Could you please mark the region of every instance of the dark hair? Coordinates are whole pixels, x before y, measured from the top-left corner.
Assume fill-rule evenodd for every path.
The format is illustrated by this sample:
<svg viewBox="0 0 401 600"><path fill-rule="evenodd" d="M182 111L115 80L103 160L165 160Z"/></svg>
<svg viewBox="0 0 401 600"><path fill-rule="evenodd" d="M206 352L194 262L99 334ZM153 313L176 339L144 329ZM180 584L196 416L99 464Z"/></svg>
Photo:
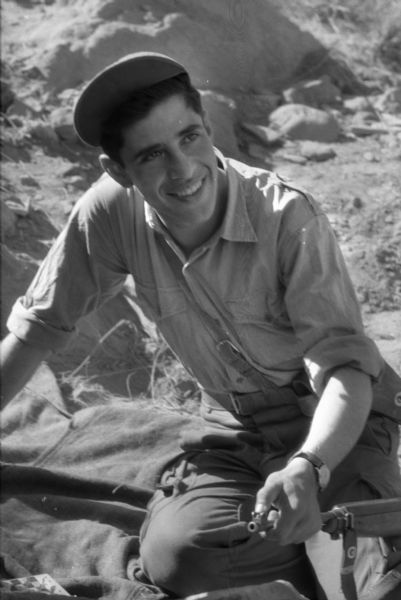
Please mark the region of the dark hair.
<svg viewBox="0 0 401 600"><path fill-rule="evenodd" d="M192 85L188 75L181 74L172 78L165 80L136 93L130 98L121 104L108 118L102 125L101 146L104 152L115 161L122 165L120 150L123 144L123 129L134 124L147 116L154 106L163 101L175 95L181 95L184 99L188 107L198 114L203 116L204 112L202 106L200 93Z"/></svg>

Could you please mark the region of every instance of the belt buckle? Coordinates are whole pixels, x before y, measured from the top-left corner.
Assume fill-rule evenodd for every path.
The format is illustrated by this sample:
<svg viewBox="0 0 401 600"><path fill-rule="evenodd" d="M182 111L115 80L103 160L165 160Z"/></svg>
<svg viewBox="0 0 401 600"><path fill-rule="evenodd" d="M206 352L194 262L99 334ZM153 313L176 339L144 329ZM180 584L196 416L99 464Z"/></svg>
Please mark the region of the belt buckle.
<svg viewBox="0 0 401 600"><path fill-rule="evenodd" d="M229 398L230 398L231 404L236 414L241 414L241 407L236 397L236 394L231 392L231 393L228 394Z"/></svg>

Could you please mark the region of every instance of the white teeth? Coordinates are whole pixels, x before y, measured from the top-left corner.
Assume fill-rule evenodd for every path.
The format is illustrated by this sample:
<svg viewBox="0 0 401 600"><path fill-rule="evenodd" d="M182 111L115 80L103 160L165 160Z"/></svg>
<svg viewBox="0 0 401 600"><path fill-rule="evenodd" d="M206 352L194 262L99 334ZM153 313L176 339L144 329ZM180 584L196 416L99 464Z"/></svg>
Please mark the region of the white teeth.
<svg viewBox="0 0 401 600"><path fill-rule="evenodd" d="M175 195L179 197L184 197L192 195L197 192L200 188L202 184L202 181L198 181L198 182L179 191L180 192L175 192Z"/></svg>

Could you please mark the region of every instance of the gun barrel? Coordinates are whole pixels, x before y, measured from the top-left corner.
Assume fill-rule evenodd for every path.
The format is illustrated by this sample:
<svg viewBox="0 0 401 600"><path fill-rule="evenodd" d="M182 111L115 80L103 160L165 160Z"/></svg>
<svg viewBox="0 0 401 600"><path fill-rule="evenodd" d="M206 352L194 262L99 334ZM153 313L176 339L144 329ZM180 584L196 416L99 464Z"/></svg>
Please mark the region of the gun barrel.
<svg viewBox="0 0 401 600"><path fill-rule="evenodd" d="M252 515L252 520L248 523L247 528L250 533L257 533L267 531L273 527L273 523L267 519L268 512L261 513L257 513L253 512Z"/></svg>

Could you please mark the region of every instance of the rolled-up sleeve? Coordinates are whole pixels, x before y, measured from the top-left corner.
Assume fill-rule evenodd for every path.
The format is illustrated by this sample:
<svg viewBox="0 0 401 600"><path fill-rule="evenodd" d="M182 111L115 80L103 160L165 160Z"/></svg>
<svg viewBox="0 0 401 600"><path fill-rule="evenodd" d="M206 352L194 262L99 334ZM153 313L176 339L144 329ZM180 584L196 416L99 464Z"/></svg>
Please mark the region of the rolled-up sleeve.
<svg viewBox="0 0 401 600"><path fill-rule="evenodd" d="M77 204L65 228L60 234L40 267L25 296L17 299L7 323L8 329L22 341L33 346L55 350L66 344L75 329L78 319L95 309L104 301L117 293L125 281L127 270L123 260L113 239L109 208L103 201L97 201L96 187L85 194Z"/></svg>
<svg viewBox="0 0 401 600"><path fill-rule="evenodd" d="M375 380L379 378L384 364L378 349L373 341L365 335L358 301L342 254L328 219L317 207L311 198L305 198L300 202L294 203L292 216L286 234L281 241L282 271L285 290L285 302L290 320L303 353L305 366L315 390L320 396L331 372L340 366L349 366L363 371ZM297 228L290 223L298 223Z"/></svg>

